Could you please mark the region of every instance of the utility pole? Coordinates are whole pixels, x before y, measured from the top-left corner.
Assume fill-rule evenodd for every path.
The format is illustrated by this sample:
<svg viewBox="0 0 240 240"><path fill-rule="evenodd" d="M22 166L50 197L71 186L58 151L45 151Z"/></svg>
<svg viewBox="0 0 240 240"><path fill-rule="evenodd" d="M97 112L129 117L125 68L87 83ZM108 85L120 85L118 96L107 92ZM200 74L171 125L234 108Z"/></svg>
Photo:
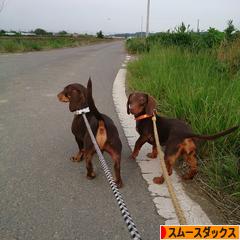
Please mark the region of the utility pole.
<svg viewBox="0 0 240 240"><path fill-rule="evenodd" d="M142 39L143 35L143 16L141 16L141 31L140 36Z"/></svg>
<svg viewBox="0 0 240 240"><path fill-rule="evenodd" d="M146 32L146 37L148 37L149 33L149 24L150 10L150 0L148 0L147 9L147 17Z"/></svg>
<svg viewBox="0 0 240 240"><path fill-rule="evenodd" d="M200 31L199 26L199 20L198 18L197 25L197 32L199 32Z"/></svg>
<svg viewBox="0 0 240 240"><path fill-rule="evenodd" d="M1 13L3 9L5 4L6 0L3 0L0 4L0 11Z"/></svg>

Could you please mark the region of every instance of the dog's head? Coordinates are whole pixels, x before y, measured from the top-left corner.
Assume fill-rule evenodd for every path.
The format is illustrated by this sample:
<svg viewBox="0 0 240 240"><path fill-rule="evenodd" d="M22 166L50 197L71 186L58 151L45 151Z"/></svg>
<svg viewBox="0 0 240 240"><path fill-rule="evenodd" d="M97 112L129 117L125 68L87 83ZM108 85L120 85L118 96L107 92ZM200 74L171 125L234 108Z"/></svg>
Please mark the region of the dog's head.
<svg viewBox="0 0 240 240"><path fill-rule="evenodd" d="M140 114L145 114L152 115L154 110L155 108L156 110L156 100L152 97L147 94L139 92L137 92L129 95L127 103L127 113L130 114L130 113L136 116Z"/></svg>
<svg viewBox="0 0 240 240"><path fill-rule="evenodd" d="M87 88L86 88L80 84L76 83L74 83L66 86L57 96L59 100L59 101L67 103L69 102L69 110L72 112L84 108L88 106L87 101Z"/></svg>

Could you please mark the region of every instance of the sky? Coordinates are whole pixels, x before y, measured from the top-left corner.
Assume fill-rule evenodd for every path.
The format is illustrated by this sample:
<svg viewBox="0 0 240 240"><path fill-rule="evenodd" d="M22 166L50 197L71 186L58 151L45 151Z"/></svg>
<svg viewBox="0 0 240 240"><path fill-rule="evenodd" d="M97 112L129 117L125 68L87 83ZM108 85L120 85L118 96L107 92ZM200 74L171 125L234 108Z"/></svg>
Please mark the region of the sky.
<svg viewBox="0 0 240 240"><path fill-rule="evenodd" d="M135 32L145 31L146 27L146 22L147 0L37 0L5 0L4 6L0 14L0 29L22 31L27 31L42 28L48 31L55 32L63 30L73 33L87 33L94 34L101 29L104 34L116 33ZM187 25L190 24L190 28L196 30L198 19L200 30L207 30L210 26L220 30L226 29L228 19L232 19L235 26L240 30L240 0L151 0L150 15L150 32L157 32L161 31L172 30L183 22ZM2 4L4 0L0 0L0 9Z"/></svg>

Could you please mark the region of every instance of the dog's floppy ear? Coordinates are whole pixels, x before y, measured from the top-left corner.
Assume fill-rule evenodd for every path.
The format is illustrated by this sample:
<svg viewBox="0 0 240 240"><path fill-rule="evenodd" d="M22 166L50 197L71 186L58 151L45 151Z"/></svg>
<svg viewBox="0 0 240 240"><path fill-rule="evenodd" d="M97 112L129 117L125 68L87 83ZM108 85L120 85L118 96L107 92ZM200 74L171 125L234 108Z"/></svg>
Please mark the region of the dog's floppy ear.
<svg viewBox="0 0 240 240"><path fill-rule="evenodd" d="M128 98L127 105L127 113L130 114L129 104L130 98L132 95L131 93Z"/></svg>
<svg viewBox="0 0 240 240"><path fill-rule="evenodd" d="M153 97L146 94L147 96L147 102L145 108L145 110L146 114L151 115L153 115L153 111L155 110L157 105L156 102L156 101Z"/></svg>

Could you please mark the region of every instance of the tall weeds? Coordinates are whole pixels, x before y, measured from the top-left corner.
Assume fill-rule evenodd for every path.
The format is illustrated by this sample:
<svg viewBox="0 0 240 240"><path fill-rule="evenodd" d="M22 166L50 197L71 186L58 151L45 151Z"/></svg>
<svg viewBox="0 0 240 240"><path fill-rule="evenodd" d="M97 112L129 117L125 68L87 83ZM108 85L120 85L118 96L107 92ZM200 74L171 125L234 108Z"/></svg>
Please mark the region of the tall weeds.
<svg viewBox="0 0 240 240"><path fill-rule="evenodd" d="M106 39L97 39L96 37L92 36L71 37L65 36L67 37L54 37L50 36L42 37L24 37L18 36L20 37L0 37L0 53L9 52L20 52L35 51L39 51L45 49L50 49L68 47L75 47L92 43L98 42L107 41Z"/></svg>
<svg viewBox="0 0 240 240"><path fill-rule="evenodd" d="M158 101L158 109L161 113L170 117L176 117L185 120L191 124L194 132L204 134L213 134L233 126L240 124L240 75L230 75L227 67L223 62L218 60L216 56L216 51L202 50L197 53L177 47L162 47L154 45L151 49L149 53L144 53L135 61L129 64L128 69L128 82L131 89L143 91L148 93L155 97ZM202 160L201 167L201 172L207 176L211 185L218 189L226 192L240 198L240 174L239 170L240 146L240 130L229 135L221 138L213 142L202 143L199 152L199 156Z"/></svg>

